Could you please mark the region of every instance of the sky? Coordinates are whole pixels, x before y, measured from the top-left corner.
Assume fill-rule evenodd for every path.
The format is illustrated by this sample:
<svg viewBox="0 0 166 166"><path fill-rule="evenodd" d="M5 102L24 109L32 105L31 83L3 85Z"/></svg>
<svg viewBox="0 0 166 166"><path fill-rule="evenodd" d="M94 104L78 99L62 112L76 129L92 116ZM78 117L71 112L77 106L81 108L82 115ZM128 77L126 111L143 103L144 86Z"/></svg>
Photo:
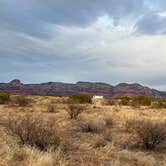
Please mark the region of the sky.
<svg viewBox="0 0 166 166"><path fill-rule="evenodd" d="M53 81L60 82L74 83L78 81L103 82L109 83L113 85L124 82L129 83L138 83L155 88L166 91L166 0L72 0L0 0L0 82L7 82L13 79L19 79L25 83L36 83Z"/></svg>

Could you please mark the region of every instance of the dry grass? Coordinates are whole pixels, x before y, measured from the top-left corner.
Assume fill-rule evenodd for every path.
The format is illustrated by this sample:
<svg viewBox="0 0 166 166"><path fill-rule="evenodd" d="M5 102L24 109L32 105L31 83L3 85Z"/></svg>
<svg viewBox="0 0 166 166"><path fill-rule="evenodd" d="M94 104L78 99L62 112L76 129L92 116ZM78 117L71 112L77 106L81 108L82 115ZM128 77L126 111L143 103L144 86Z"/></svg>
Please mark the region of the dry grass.
<svg viewBox="0 0 166 166"><path fill-rule="evenodd" d="M45 150L49 147L54 148L54 149L58 147L60 143L60 138L59 138L55 128L56 122L54 121L45 122L42 117L35 117L29 114L24 114L26 115L16 115L9 118L4 125L3 125L7 134L17 138L20 144L25 145L29 145L33 147L39 148L41 150Z"/></svg>
<svg viewBox="0 0 166 166"><path fill-rule="evenodd" d="M142 118L144 119L136 119L128 120L126 123L126 127L127 131L129 131L135 138L136 141L137 139L137 146L141 146L143 148L147 150L152 150L157 148L161 144L166 142L166 121L161 121L150 119L146 119Z"/></svg>
<svg viewBox="0 0 166 166"><path fill-rule="evenodd" d="M21 107L18 105L13 106L9 104L0 105L0 166L76 166L78 165L83 166L158 166L162 166L166 165L166 144L165 140L162 140L162 149L157 151L153 149L149 151L135 147L136 148L131 148L131 144L137 142L139 135L134 132L134 136L131 137L131 123L126 131L126 121L135 124L137 121L148 120L154 124L160 124L166 120L166 109L155 109L148 107L135 108L128 106L121 106L103 105L102 102L95 102L94 104L86 106L83 105L84 109L73 119L69 118L68 107L67 98L53 97L28 96L31 102L29 106ZM51 126L57 128L56 132L60 138L60 144L58 148L54 149L51 146L43 150L27 144L20 144L19 138L7 133L4 127L10 118L12 120L12 128L14 126L13 122L17 122L16 124L20 123L20 118L15 121L11 117L26 117L27 113L30 119L33 123L33 117L37 118L37 122L42 116L42 124L49 124L52 120ZM154 132L153 133L159 135L164 131L165 126L159 125L155 126L151 125ZM140 127L142 124L141 132L145 133L144 129L150 129L142 126L149 126L144 123L139 123ZM46 138L50 139L49 134L45 132ZM23 127L24 119L21 124L16 127ZM163 129L157 130L158 126ZM35 128L38 125L34 124ZM49 104L51 108L48 108Z"/></svg>

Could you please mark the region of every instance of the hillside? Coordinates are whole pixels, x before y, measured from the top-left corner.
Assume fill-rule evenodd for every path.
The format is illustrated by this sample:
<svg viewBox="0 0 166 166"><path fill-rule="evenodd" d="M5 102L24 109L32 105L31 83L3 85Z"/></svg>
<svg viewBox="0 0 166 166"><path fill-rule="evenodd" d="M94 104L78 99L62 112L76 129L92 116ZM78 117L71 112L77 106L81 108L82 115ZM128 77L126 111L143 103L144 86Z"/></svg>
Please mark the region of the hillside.
<svg viewBox="0 0 166 166"><path fill-rule="evenodd" d="M84 82L77 82L76 84L72 84L56 82L52 82L37 84L24 84L19 80L14 80L8 83L0 83L0 91L8 91L12 93L23 93L31 95L51 96L58 95L63 96L67 96L80 93L88 93L91 95L100 95L112 97L116 97L129 96L129 97L136 96L144 95L150 97L158 97L165 98L166 96L166 92L159 91L151 88L145 87L139 84L130 84L122 83L115 86L113 86L109 84L97 82L98 83Z"/></svg>

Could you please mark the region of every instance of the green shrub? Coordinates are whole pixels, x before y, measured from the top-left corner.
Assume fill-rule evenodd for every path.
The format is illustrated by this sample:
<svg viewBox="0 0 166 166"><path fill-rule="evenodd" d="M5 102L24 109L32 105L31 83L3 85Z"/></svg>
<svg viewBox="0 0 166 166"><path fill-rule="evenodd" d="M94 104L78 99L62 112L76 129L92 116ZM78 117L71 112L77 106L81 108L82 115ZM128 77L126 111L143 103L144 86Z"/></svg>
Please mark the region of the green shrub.
<svg viewBox="0 0 166 166"><path fill-rule="evenodd" d="M7 133L17 138L18 139L20 144L24 145L24 144L28 145L33 146L40 149L41 150L46 150L49 148L50 148L54 149L58 147L60 143L60 139L57 135L57 133L54 126L52 122L50 121L46 123L42 118L38 117L33 117L29 115L25 115L23 116L19 115L19 116L10 117L5 125Z"/></svg>
<svg viewBox="0 0 166 166"><path fill-rule="evenodd" d="M134 97L132 100L132 104L131 102L132 106L150 106L151 104L151 99L149 97L143 96L137 96L139 97Z"/></svg>
<svg viewBox="0 0 166 166"><path fill-rule="evenodd" d="M87 103L92 104L92 99L90 95L86 94L77 94L79 95L74 95L69 97L69 103L75 103L86 104Z"/></svg>
<svg viewBox="0 0 166 166"><path fill-rule="evenodd" d="M126 127L127 131L131 133L133 136L137 136L137 138L136 138L138 146L140 146L147 150L152 150L156 148L157 148L157 146L166 141L166 122L162 122L150 120L145 120L146 119L142 120L128 120L126 123Z"/></svg>
<svg viewBox="0 0 166 166"><path fill-rule="evenodd" d="M0 104L4 104L9 102L10 100L10 94L7 92L0 92Z"/></svg>

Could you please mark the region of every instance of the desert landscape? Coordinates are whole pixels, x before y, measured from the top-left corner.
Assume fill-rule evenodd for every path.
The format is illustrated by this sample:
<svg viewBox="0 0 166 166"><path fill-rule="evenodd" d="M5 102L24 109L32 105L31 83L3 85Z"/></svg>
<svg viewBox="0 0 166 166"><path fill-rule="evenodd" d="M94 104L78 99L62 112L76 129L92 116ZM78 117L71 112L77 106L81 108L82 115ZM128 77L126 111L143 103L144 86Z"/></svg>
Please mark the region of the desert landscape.
<svg viewBox="0 0 166 166"><path fill-rule="evenodd" d="M103 98L105 99L94 99L85 94L81 94L67 97L41 96L19 95L10 95L10 99L1 92L0 98L6 100L3 103L1 99L0 112L0 166L78 166L76 165L84 166L162 166L166 165L166 115L165 100L157 99L149 102L149 98L143 97L132 99L126 97L119 99Z"/></svg>
<svg viewBox="0 0 166 166"><path fill-rule="evenodd" d="M166 166L166 0L0 0L0 166Z"/></svg>

